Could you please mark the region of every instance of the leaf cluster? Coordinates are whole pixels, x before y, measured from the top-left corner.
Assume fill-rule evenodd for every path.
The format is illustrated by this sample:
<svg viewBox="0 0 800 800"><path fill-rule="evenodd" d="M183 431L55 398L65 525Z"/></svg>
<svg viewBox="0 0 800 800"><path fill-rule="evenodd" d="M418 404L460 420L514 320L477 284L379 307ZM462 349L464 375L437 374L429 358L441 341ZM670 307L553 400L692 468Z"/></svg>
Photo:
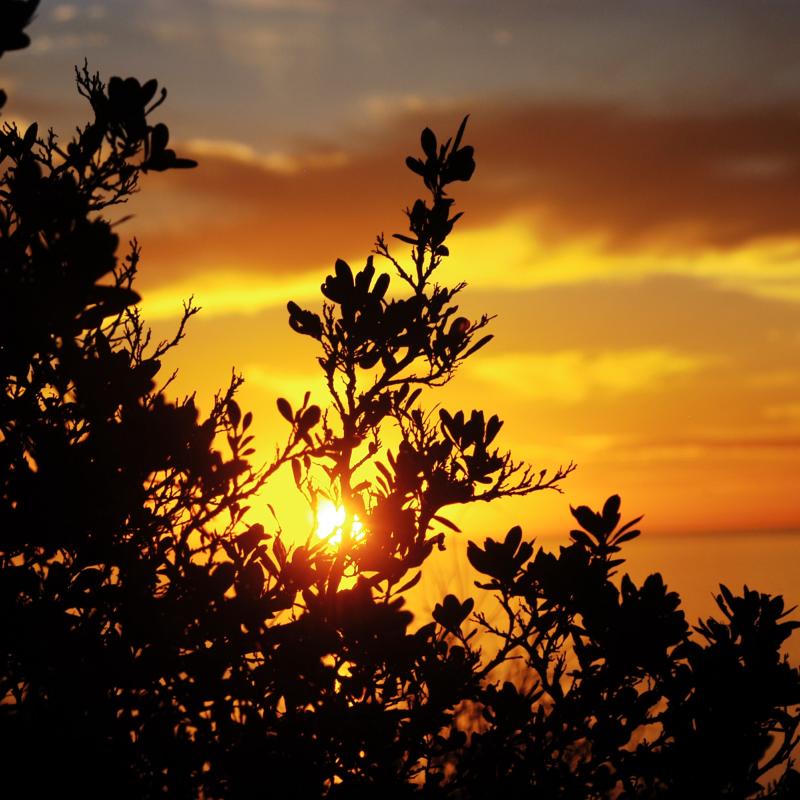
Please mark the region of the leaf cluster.
<svg viewBox="0 0 800 800"><path fill-rule="evenodd" d="M490 684L482 698L484 726L479 725L453 774L466 797L479 797L490 790L489 774L515 797L528 792L560 797L779 797L796 785L797 773L789 770L778 785L768 786L762 778L779 764L791 764L791 754L797 743L800 673L780 656L780 646L799 623L787 621L782 599L746 589L738 598L723 584L716 598L724 620L709 619L690 629L676 593L668 590L660 574L652 574L638 587L628 575L614 581L622 544L639 536L636 519L620 527L619 497L613 496L599 513L583 506L572 511L581 528L571 532L572 543L554 554L523 540L520 528L512 528L502 542L487 538L482 547L470 542L468 561L489 580L475 585L492 592L502 612L497 623L484 613L474 615L479 629L497 641L495 655L480 668L488 675L513 658L524 681L506 682L499 698Z"/></svg>
<svg viewBox="0 0 800 800"><path fill-rule="evenodd" d="M496 445L503 424L494 413L422 408L423 393L449 381L463 361L489 342L488 318L466 319L455 301L464 284L447 287L432 281L449 252L448 236L459 219L446 188L473 175L474 151L462 143L466 122L442 145L427 128L421 136L422 157L406 161L428 192L408 209L407 259L398 257L383 238L358 272L340 259L323 283L320 312L288 303L290 327L315 342L329 402L277 400L289 432L270 463L254 467L253 413L242 411L235 396L242 379L235 374L204 417L193 398L168 399L169 375L157 384L164 355L179 343L196 309L188 302L173 339L155 343L136 309L133 285L141 254L135 241L124 258L107 212L135 191L141 173L192 166L169 150L166 127L150 118L165 96L154 81L111 79L107 86L84 68L76 80L95 117L63 148L53 134L4 126L0 140L0 461L0 731L9 796L87 795L206 797L376 797L484 798L490 796L568 798L789 797L798 792L798 773L791 768L800 717L800 674L779 653L795 626L780 597L719 587L720 617L689 627L676 595L656 572L639 585L618 572L639 520L621 524L618 496L597 512L583 506L572 510L578 526L558 553L545 551L514 526L503 539L468 543L467 558L476 575L476 597L444 596L429 616L413 617L406 602L433 551L461 532L444 514L447 507L558 488L574 465L544 471L515 460ZM254 495L284 466L315 511L324 497L346 509L337 542L284 534L277 519L254 521ZM36 3L15 3L18 36L1 27L3 48L25 45L22 29ZM381 257L392 273L378 273L373 256ZM783 772L772 786L763 777L777 767Z"/></svg>

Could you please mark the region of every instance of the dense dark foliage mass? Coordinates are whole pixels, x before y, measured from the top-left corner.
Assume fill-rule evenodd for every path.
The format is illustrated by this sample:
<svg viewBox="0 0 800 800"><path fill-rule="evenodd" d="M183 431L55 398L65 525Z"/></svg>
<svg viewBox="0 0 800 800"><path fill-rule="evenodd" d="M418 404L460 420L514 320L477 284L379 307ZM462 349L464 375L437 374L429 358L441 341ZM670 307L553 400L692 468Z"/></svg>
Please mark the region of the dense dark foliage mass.
<svg viewBox="0 0 800 800"><path fill-rule="evenodd" d="M428 619L412 618L403 597L423 576L426 559L459 531L442 513L449 506L556 488L573 467L536 471L495 447L500 420L481 411L422 411L419 393L448 381L461 363L489 341L487 317L469 321L454 302L463 287L435 284L456 221L450 187L474 173L473 149L463 143L466 120L445 144L425 129L421 157L406 161L427 190L408 210L408 232L395 237L411 249L407 267L381 236L374 251L395 275L378 271L372 256L357 271L341 260L324 282L321 314L288 303L290 327L315 342L331 397L325 406L277 400L290 429L286 444L266 467L252 467L251 420L234 401L238 377L202 418L192 398L171 401L156 381L164 353L178 343L194 309L188 306L173 340L153 343L136 309L132 284L140 256L136 243L123 258L107 213L136 189L141 173L193 166L169 149L167 127L151 119L166 94L152 81L113 78L106 84L83 68L76 73L94 118L65 146L51 133L5 125L0 134L0 486L0 739L5 796L338 797L742 798L800 796L799 774L790 767L800 716L800 675L779 654L793 628L780 597L719 587L719 617L689 628L677 597L655 573L638 586L620 571L622 546L637 536L636 521L621 525L619 497L611 497L600 511L573 509L577 526L558 553L546 552L515 527L504 536L468 544L478 592L495 598L497 614L474 613L474 598L446 595ZM286 537L253 520L249 499L284 465L314 510L325 497L346 509L336 542ZM1 48L24 47L23 28L36 3L5 2L2 6Z"/></svg>

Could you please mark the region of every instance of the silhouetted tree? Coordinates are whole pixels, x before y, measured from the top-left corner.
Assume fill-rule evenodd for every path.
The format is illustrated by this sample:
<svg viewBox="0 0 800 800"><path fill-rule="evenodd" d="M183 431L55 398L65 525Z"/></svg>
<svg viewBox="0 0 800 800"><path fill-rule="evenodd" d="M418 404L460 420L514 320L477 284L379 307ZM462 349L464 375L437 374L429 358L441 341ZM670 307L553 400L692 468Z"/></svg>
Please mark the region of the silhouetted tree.
<svg viewBox="0 0 800 800"><path fill-rule="evenodd" d="M271 464L252 468L251 420L235 402L236 376L202 421L192 398L172 402L155 382L163 355L178 343L195 308L187 306L173 340L154 343L136 309L132 286L140 256L136 242L122 260L107 212L136 190L141 173L194 166L168 148L168 129L150 119L166 95L154 81L112 78L107 85L83 68L76 80L95 117L64 147L54 135L4 125L0 140L0 366L3 382L0 411L0 744L9 796L346 797L484 798L490 796L560 798L794 797L799 774L790 768L800 717L800 675L779 653L792 628L780 597L720 587L720 617L689 628L677 597L655 573L638 586L619 572L621 547L638 535L637 520L621 525L617 496L600 511L573 509L578 525L557 555L536 547L518 528L467 550L479 591L496 598L499 615L473 613L474 599L445 596L428 619L414 621L403 597L421 579L426 558L459 530L441 513L450 506L557 488L573 467L536 471L495 447L502 422L479 411L423 411L420 393L449 381L461 363L489 341L487 316L473 321L459 315L455 300L464 287L436 284L456 220L449 187L474 173L473 148L462 143L466 122L444 144L423 130L421 157L406 160L427 191L407 210L409 261L395 255L383 235L361 270L339 261L323 284L321 313L289 303L289 325L316 342L330 397L327 404L277 402L290 433ZM250 499L284 465L315 512L324 496L345 510L336 539L287 546L281 531L245 521ZM23 28L36 3L8 3L0 9L19 24L0 29L3 49L25 46ZM777 784L762 787L764 773L777 766ZM388 264L396 282L376 268L374 255Z"/></svg>
<svg viewBox="0 0 800 800"><path fill-rule="evenodd" d="M153 384L163 355L179 341L193 308L187 307L173 341L153 343L133 304L139 298L131 288L140 256L135 242L124 259L117 256L118 238L104 212L134 192L141 173L195 165L169 150L167 126L149 120L166 95L154 81L112 78L107 86L85 69L77 72L77 88L90 104L95 117L64 147L52 132L40 137L36 124L23 131L6 123L0 132L0 363L3 385L0 394L0 618L0 709L4 790L18 783L9 796L47 796L66 787L150 797L165 785L179 794L194 795L207 754L202 727L220 682L211 657L205 660L206 631L223 629L220 586L225 570L209 564L240 518L242 501L260 485L265 475L246 464L248 416L242 416L233 398L238 378L219 396L208 418L200 421L193 398L171 403ZM3 4L4 22L19 20L18 31L2 27L3 47L24 47L25 10L36 4ZM217 433L228 435L225 456L212 443Z"/></svg>

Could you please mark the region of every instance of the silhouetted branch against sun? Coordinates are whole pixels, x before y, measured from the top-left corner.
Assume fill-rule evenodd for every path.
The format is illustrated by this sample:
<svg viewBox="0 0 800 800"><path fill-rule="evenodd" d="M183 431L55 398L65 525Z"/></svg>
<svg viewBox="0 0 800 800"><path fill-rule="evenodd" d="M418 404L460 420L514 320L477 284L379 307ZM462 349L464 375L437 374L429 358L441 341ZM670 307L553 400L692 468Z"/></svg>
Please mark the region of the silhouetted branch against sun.
<svg viewBox="0 0 800 800"><path fill-rule="evenodd" d="M167 127L152 117L167 95L154 80L111 78L106 84L84 65L75 77L93 118L65 145L52 133L5 124L0 132L0 741L4 797L85 796L247 798L267 794L301 798L394 797L478 800L488 797L607 798L787 798L800 796L800 775L791 764L800 725L800 674L780 652L797 624L779 596L720 586L719 614L690 628L675 592L654 572L638 586L621 569L623 548L638 537L640 517L624 524L617 495L596 511L584 505L571 509L577 525L556 554L539 546L518 527L467 544L466 561L475 572L474 597L448 593L416 619L404 605L446 537L464 535L446 515L447 507L558 488L575 466L536 471L497 446L503 424L495 413L422 407L423 393L442 386L491 339L488 316L466 319L455 302L465 284L442 284L450 234L460 217L448 192L474 175L474 150L463 143L467 120L442 144L428 128L421 135L422 155L406 161L426 192L407 209L408 233L397 234L401 255L382 236L360 270L339 259L323 283L319 313L289 302L289 326L314 341L330 398L277 399L289 435L268 463L254 467L253 415L236 398L243 377L235 371L203 416L193 395L176 400L165 394L173 375L160 378L163 359L180 345L197 307L188 300L173 335L155 342L139 311L134 284L143 253L135 239L124 257L106 210L127 200L144 174L194 166L170 149ZM308 531L286 533L259 490L285 467L316 516ZM0 49L22 48L35 2L0 1Z"/></svg>
<svg viewBox="0 0 800 800"><path fill-rule="evenodd" d="M366 534L358 542L337 538L343 575L388 558L389 572L372 569L371 586L380 586L386 595L409 568L419 566L434 545L445 547L442 526L448 522L437 513L448 505L491 500L559 487L559 483L575 468L572 464L549 473L516 461L491 445L503 425L495 414L486 420L483 411L449 413L442 409L436 419L415 405L423 389L438 387L450 380L463 362L489 343L493 335L483 333L491 318L486 314L473 322L460 314L455 298L465 287L464 282L449 286L433 282L449 253L447 240L463 212L454 212L454 200L447 195L452 184L471 179L475 168L473 147L462 143L467 121L465 116L455 136L440 144L432 131L426 128L421 135L422 157L405 160L410 170L421 177L429 197L417 199L406 211L409 233L393 236L410 248L408 267L381 235L362 269L355 271L340 258L321 286L324 302L319 314L289 302L289 325L297 332L316 340L322 349L318 360L332 399L328 413L322 416L314 405L313 425L305 425L301 435L310 449L293 459L294 479L311 503L320 492L341 506L345 533L356 517ZM278 400L279 412L294 426L290 441L297 441L299 419L285 399ZM382 450L383 431L386 423L392 422L401 442L395 450ZM378 273L373 256L380 255L400 282L397 292L390 293L391 273ZM321 429L311 431L321 419Z"/></svg>

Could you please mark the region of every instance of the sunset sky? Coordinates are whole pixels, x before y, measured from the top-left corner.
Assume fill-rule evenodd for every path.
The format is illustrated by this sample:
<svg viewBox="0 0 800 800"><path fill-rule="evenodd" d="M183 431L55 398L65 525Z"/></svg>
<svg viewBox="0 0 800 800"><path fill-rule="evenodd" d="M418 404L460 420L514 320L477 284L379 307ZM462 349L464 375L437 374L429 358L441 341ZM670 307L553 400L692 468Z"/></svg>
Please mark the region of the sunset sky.
<svg viewBox="0 0 800 800"><path fill-rule="evenodd" d="M473 510L469 527L478 535L498 534L515 522L546 535L569 528L569 503L597 505L618 492L629 515L644 514L652 534L800 529L800 4L792 2L461 0L165 0L43 3L30 33L33 45L0 61L0 83L10 94L4 118L69 132L88 115L72 86L73 66L84 61L102 74L158 78L170 91L157 117L169 124L178 153L198 159L199 169L147 177L120 234L138 237L144 251L140 284L146 316L160 336L168 335L188 294L203 308L177 354L180 393L197 389L204 405L236 366L247 378L241 405L254 411L260 452L268 459L284 431L274 405L277 395L298 402L307 386L323 401L312 343L288 331L285 301L319 305L319 285L337 256L362 266L377 233L404 230L403 208L417 197L417 179L402 165L426 124L445 137L470 113L466 141L476 146L476 176L452 192L464 212L441 280L468 282L462 308L469 317L493 313L495 340L468 363L445 391L426 400L498 413L506 422L501 443L539 468L577 461L564 493ZM268 500L279 506L287 484L278 481Z"/></svg>

